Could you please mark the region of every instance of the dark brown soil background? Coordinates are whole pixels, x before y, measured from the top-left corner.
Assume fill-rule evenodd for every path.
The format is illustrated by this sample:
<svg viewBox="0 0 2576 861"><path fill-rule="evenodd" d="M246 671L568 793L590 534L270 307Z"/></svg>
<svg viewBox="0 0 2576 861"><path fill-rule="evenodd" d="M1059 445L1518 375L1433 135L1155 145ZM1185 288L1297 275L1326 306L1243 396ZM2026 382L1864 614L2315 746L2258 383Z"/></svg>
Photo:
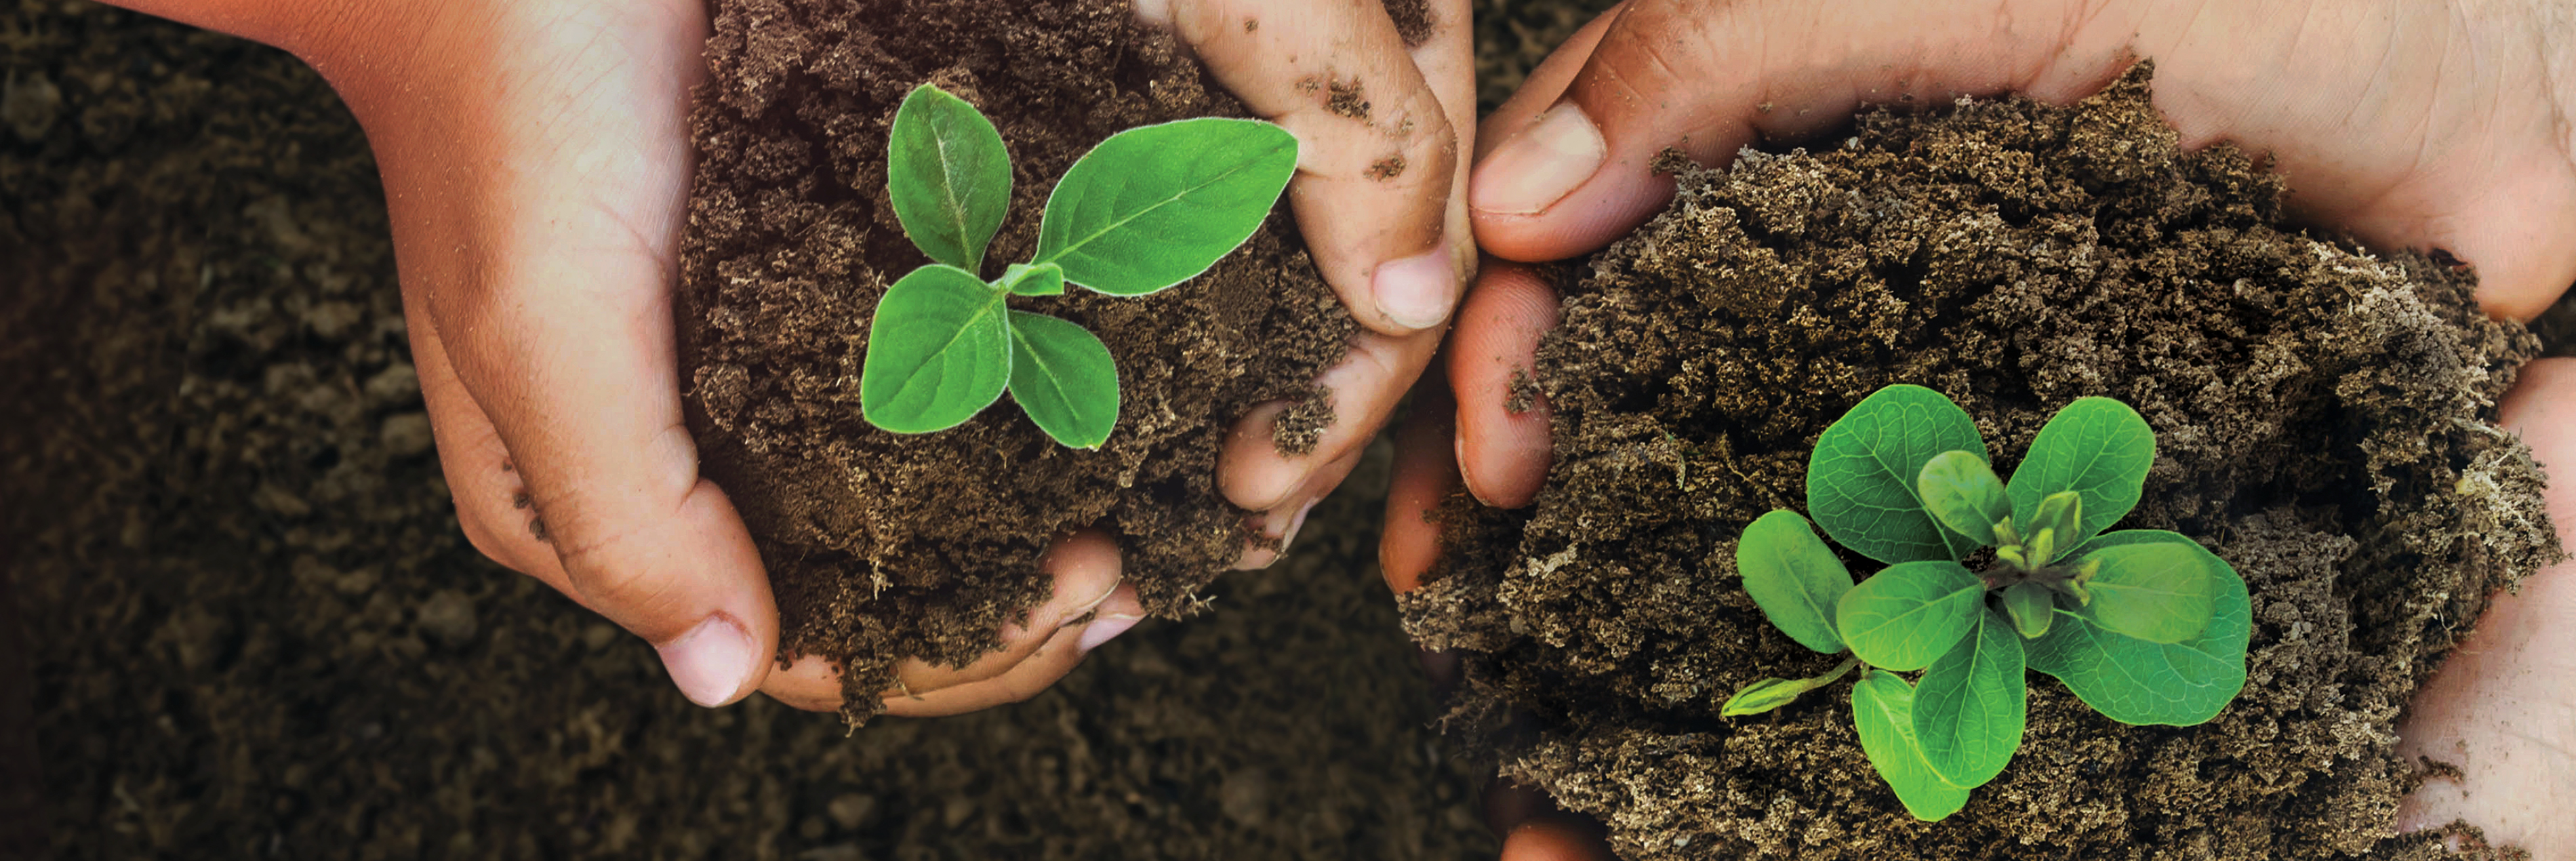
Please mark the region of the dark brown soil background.
<svg viewBox="0 0 2576 861"><path fill-rule="evenodd" d="M2418 258L2384 263L2279 226L2281 182L2229 147L2185 155L2148 102L2144 66L2109 92L2065 110L2014 100L1973 102L1919 116L1871 115L1812 154L1747 155L1725 173L1686 169L1675 207L1568 278L1565 321L1541 348L1536 379L1554 406L1556 454L1549 485L1530 512L1466 516L1446 578L1406 600L1409 622L1435 645L1478 649L1455 719L1497 743L1507 772L1611 823L1619 850L1630 859L2310 859L2431 855L2428 837L2380 841L2416 770L2389 749L2404 702L2497 588L2559 557L2526 448L2482 421L2539 339L2473 310L2467 273ZM1804 464L1818 432L1867 394L1894 382L1924 383L1957 399L2008 466L2055 409L2081 395L2113 395L2135 405L2159 434L2159 456L2129 527L2174 529L2212 544L2253 588L2255 624L2246 692L2214 722L2195 728L2127 727L2098 716L2045 676L2032 681L2028 738L2010 768L1944 823L1913 822L1867 764L1851 731L1847 684L1763 717L1719 719L1720 702L1759 677L1816 675L1831 665L1769 626L1732 571L1733 536L1772 507L1804 508ZM1536 731L1499 731L1491 717L1513 707L1534 714Z"/></svg>
<svg viewBox="0 0 2576 861"><path fill-rule="evenodd" d="M749 858L821 861L958 858L1491 858L1473 799L1480 780L1441 746L1417 668L1373 566L1383 463L1370 464L1313 516L1295 553L1273 570L1219 580L1210 611L1182 625L1150 622L1103 648L1056 688L1026 703L957 719L879 722L846 739L839 719L754 701L713 713L690 706L668 687L651 650L536 583L483 561L461 540L433 457L403 337L380 187L359 129L315 74L280 52L77 0L0 1L0 477L0 858ZM1550 44L1568 30L1543 4L1482 2L1490 72L1526 67L1523 31Z"/></svg>
<svg viewBox="0 0 2576 861"><path fill-rule="evenodd" d="M885 141L897 106L915 85L934 81L984 110L1009 146L1015 173L1011 214L987 257L987 277L1030 256L1053 182L1092 145L1125 128L1197 116L1245 114L1170 36L1136 23L1126 0L1027 3L1014 0L718 0L708 54L713 79L699 91L691 125L699 159L682 253L681 368L690 415L710 476L729 491L759 544L780 600L782 658L816 653L842 662L847 715L857 722L878 711L899 657L963 664L997 645L996 630L1048 594L1038 561L1049 537L1086 525L1108 532L1123 549L1125 575L1150 613L1176 619L1197 609L1201 589L1243 552L1253 534L1214 488L1215 460L1235 418L1263 401L1297 397L1330 414L1310 380L1342 355L1355 326L1296 241L1284 201L1261 232L1205 274L1152 297L1114 297L1083 290L1013 304L1086 325L1118 356L1123 401L1117 428L1101 451L1070 450L1048 439L1014 404L1001 403L953 430L918 436L877 431L861 418L858 387L870 318L885 287L928 260L906 240L885 195Z"/></svg>

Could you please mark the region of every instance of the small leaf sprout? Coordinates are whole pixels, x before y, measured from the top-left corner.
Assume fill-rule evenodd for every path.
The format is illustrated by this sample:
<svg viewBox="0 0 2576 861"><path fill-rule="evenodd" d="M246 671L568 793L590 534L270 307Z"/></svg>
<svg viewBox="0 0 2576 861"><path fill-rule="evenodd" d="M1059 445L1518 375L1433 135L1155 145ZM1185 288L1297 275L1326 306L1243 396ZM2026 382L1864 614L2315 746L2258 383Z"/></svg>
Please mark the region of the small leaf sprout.
<svg viewBox="0 0 2576 861"><path fill-rule="evenodd" d="M1803 680L1763 679L1738 692L1720 708L1728 718L1770 711L1858 669L1852 715L1863 751L1912 816L1937 821L1964 807L1970 791L1998 776L2021 744L2027 708L2026 668L2053 675L2095 710L2121 723L2187 726L2209 721L2242 690L2251 608L2245 583L2227 563L2184 535L2156 530L2103 531L2134 509L2156 452L2152 430L2134 410L2113 398L2089 397L2070 402L2043 427L2008 483L1997 476L1973 420L1950 399L1920 386L1893 385L1870 395L1825 431L1808 461L1807 496L1814 523L1842 547L1889 566L1859 584L1803 516L1787 509L1771 511L1745 528L1735 555L1747 591L1775 627L1812 651L1850 654L1831 672ZM1962 563L1979 547L1993 547L1994 565L1975 572ZM1921 670L1915 682L1897 674Z"/></svg>
<svg viewBox="0 0 2576 861"><path fill-rule="evenodd" d="M891 284L876 307L860 378L862 416L876 427L899 433L933 433L965 422L1009 392L1040 429L1066 447L1098 449L1116 425L1120 401L1118 370L1109 349L1091 332L1070 321L1006 307L1009 296L1061 295L1068 284L1119 297L1155 293L1199 275L1248 239L1266 217L1296 169L1298 143L1279 126L1251 120L1202 118L1129 129L1112 136L1081 157L1055 186L1043 211L1035 255L988 282L978 274L1010 201L1012 178L1008 154L995 127L973 105L927 83L908 94L893 121L888 150L889 196L906 236L933 261Z"/></svg>

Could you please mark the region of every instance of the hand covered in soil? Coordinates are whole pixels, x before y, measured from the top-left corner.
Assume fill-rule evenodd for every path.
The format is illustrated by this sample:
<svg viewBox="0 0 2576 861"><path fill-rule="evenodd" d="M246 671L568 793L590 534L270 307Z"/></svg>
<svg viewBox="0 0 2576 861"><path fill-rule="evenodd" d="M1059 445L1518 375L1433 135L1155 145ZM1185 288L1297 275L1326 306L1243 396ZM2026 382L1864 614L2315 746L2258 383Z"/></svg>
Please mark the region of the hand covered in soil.
<svg viewBox="0 0 2576 861"><path fill-rule="evenodd" d="M701 705L724 705L761 689L802 708L837 709L842 693L828 663L814 659L777 671L778 613L757 551L725 493L699 474L696 447L682 419L671 301L692 161L687 132L688 90L702 78L708 12L700 0L499 0L356 3L333 0L122 0L129 7L277 45L309 61L331 81L366 128L386 185L411 343L446 477L466 536L489 558L541 580L654 644L680 691ZM906 662L888 705L893 714L946 714L1024 698L1059 679L1090 649L1142 616L1132 589L1121 585L1117 549L1101 535L1078 534L1049 550L1055 597L1005 633L1005 649L962 669Z"/></svg>
<svg viewBox="0 0 2576 861"><path fill-rule="evenodd" d="M1885 0L1628 0L1570 37L1481 128L1468 199L1479 243L1497 258L1535 263L1597 251L1666 205L1673 183L1648 167L1660 151L1676 146L1703 164L1720 164L1755 139L1795 139L1834 129L1862 106L2012 92L2066 104L2106 86L2136 57L2156 60L2155 101L2191 148L2222 141L2274 156L2293 187L2293 211L2383 247L2441 248L2478 267L2480 302L2497 315L2526 320L2547 307L2576 275L2576 167L2570 162L2569 97L2576 87L2576 19L2565 6L2529 0L2465 8L2376 0L2215 5L2164 0L1981 0L1964 6ZM2403 822L2420 827L2461 817L2530 848L2576 847L2576 821L2555 813L2576 799L2576 687L2569 684L2567 619L2576 618L2576 568L2562 564L2496 601L2472 639L2421 694L2405 734L2411 749L2463 766L2456 789L2438 780L2410 800ZM1519 388L1541 336L1556 323L1556 295L1534 269L1489 262L1462 306L1444 367L1456 396L1454 414L1402 432L1382 559L1391 587L1409 591L1431 567L1437 534L1421 516L1459 486L1491 505L1518 507L1535 499L1550 463L1546 402ZM2544 466L2576 467L2576 373L2536 363L2506 406L2506 421L2521 423ZM1505 858L1573 858L1594 850L1562 819L1540 816L1510 833ZM2554 488L2551 514L2564 527L2576 521L2576 501Z"/></svg>
<svg viewBox="0 0 2576 861"><path fill-rule="evenodd" d="M1139 17L1174 30L1226 87L1257 114L1288 129L1303 145L1299 173L1287 190L1300 230L1319 269L1366 331L1354 340L1349 356L1317 381L1331 392L1334 418L1307 455L1284 455L1272 445L1272 426L1292 404L1279 402L1258 406L1238 421L1224 451L1218 483L1230 502L1261 514L1261 528L1268 538L1291 539L1309 508L1347 476L1396 403L1429 362L1475 259L1465 203L1466 165L1459 156L1460 134L1474 128L1470 17L1467 0L1294 0L1137 0ZM1258 568L1275 561L1277 550L1254 549L1237 567ZM1420 14L1391 15L1386 7L1409 4Z"/></svg>

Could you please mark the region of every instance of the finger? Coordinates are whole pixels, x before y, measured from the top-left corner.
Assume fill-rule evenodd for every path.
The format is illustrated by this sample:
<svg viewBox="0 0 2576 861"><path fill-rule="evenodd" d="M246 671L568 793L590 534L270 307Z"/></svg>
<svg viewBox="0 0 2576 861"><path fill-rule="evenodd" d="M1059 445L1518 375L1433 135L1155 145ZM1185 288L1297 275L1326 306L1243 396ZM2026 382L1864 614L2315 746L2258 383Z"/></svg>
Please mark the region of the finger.
<svg viewBox="0 0 2576 861"><path fill-rule="evenodd" d="M475 550L505 567L538 579L577 602L581 600L549 545L539 539L541 523L529 509L532 504L504 446L487 418L457 377L433 325L408 326L416 372L430 421L442 472L455 505L461 530ZM404 293L407 319L430 319L417 291Z"/></svg>
<svg viewBox="0 0 2576 861"><path fill-rule="evenodd" d="M1052 685L1077 666L1089 651L1133 626L1144 614L1132 585L1121 585L1096 611L1098 615L1087 623L1062 627L1035 652L997 677L918 694L889 696L885 701L889 714L907 717L931 717L958 714L1025 700Z"/></svg>
<svg viewBox="0 0 2576 861"><path fill-rule="evenodd" d="M1140 4L1140 15L1172 27L1223 84L1256 114L1286 127L1301 143L1299 173L1287 192L1315 263L1355 318L1371 330L1399 336L1445 323L1474 259L1463 209L1451 206L1459 148L1458 128L1378 0L1314 0L1287 14L1270 0L1174 0L1167 4ZM1468 51L1468 22L1461 0L1430 3L1433 27L1424 49L1439 58ZM1443 73L1464 78L1470 65L1462 59L1441 66ZM1467 92L1460 82L1443 81L1443 89Z"/></svg>
<svg viewBox="0 0 2576 861"><path fill-rule="evenodd" d="M1276 508L1253 516L1250 522L1256 532L1245 553L1234 566L1235 570L1259 570L1268 568L1289 551L1314 507L1333 492L1357 465L1366 453L1365 446L1355 448L1333 462L1314 471L1300 488L1292 493Z"/></svg>
<svg viewBox="0 0 2576 861"><path fill-rule="evenodd" d="M1978 0L1969 4L1916 4L1899 0L1837 0L1719 4L1689 0L1631 0L1608 26L1559 101L1510 125L1488 126L1499 140L1476 168L1469 197L1480 240L1494 255L1517 260L1559 259L1594 249L1630 229L1670 199L1671 179L1649 168L1660 151L1677 146L1704 164L1721 163L1761 133L1793 135L1842 121L1863 98L1894 102L1901 93L1997 92L2034 79L2064 41L2065 22L2005 15L2021 0Z"/></svg>
<svg viewBox="0 0 2576 861"><path fill-rule="evenodd" d="M2567 845L2576 838L2563 813L2575 801L2562 778L2576 763L2576 725L2565 720L2569 698L2563 685L2525 684L2529 680L2565 676L2568 655L2576 653L2576 627L2565 623L2576 610L2576 562L2562 562L2524 579L2516 590L2496 593L2482 617L2414 696L2398 749L2410 761L2420 756L2455 766L2455 774L2433 777L2402 800L2396 823L2402 831L2436 827L2465 817L2499 845ZM2532 361L2502 405L2500 423L2523 437L2549 480L2542 497L2563 544L2576 542L2576 441L2576 358Z"/></svg>
<svg viewBox="0 0 2576 861"><path fill-rule="evenodd" d="M686 93L702 69L690 62L704 43L704 16L690 4L675 2L617 18L502 22L429 52L414 71L448 83L439 88L361 90L352 99L373 132L389 192L402 281L465 392L506 450L566 582L585 604L656 645L675 685L701 705L731 702L758 686L769 664L778 625L767 580L748 535L724 493L698 475L695 445L681 419L670 297L688 173ZM617 70L608 73L514 76L506 88L480 65L523 54L555 57L561 68ZM544 577L544 566L512 551L518 565ZM489 487L469 480L467 491L486 499Z"/></svg>
<svg viewBox="0 0 2576 861"><path fill-rule="evenodd" d="M1352 339L1350 351L1339 364L1320 375L1316 382L1330 394L1333 418L1310 451L1294 455L1280 452L1274 443L1273 425L1290 405L1283 401L1257 406L1236 422L1219 457L1219 488L1231 503L1251 511L1269 511L1280 507L1319 469L1366 445L1437 350L1441 332L1425 331L1399 337L1364 331Z"/></svg>
<svg viewBox="0 0 2576 861"><path fill-rule="evenodd" d="M898 687L882 694L887 701L1000 678L1031 658L1068 625L1089 615L1123 618L1124 622L1087 620L1075 625L1100 641L1113 637L1142 616L1129 607L1111 605L1123 583L1123 559L1113 539L1098 530L1083 530L1052 541L1041 563L1052 579L1050 600L1030 610L1025 622L1006 623L1000 632L1003 647L963 667L937 666L918 660L905 660L897 666ZM775 699L803 710L838 711L843 699L840 669L826 658L803 655L783 671L773 671L761 690ZM1133 604L1133 590L1128 588L1126 602Z"/></svg>
<svg viewBox="0 0 2576 861"><path fill-rule="evenodd" d="M1545 793L1522 786L1497 774L1487 782L1482 798L1483 809L1488 827L1494 834L1508 836L1523 823L1542 815L1558 813L1558 809Z"/></svg>
<svg viewBox="0 0 2576 861"><path fill-rule="evenodd" d="M1040 565L1052 576L1050 599L1030 610L1025 622L1006 622L1000 630L1001 648L963 666L934 665L917 659L907 659L896 667L901 690L920 694L999 677L1025 661L1070 622L1091 613L1108 601L1123 582L1123 561L1115 540L1102 531L1086 529L1052 541Z"/></svg>
<svg viewBox="0 0 2576 861"><path fill-rule="evenodd" d="M1546 813L1536 815L1522 822L1507 835L1501 855L1502 861L1615 861L1603 829L1587 817L1564 813Z"/></svg>
<svg viewBox="0 0 2576 861"><path fill-rule="evenodd" d="M1415 590L1438 561L1440 528L1431 518L1461 486L1455 451L1455 413L1446 379L1436 370L1427 374L1414 388L1414 401L1393 436L1394 453L1379 554L1382 575L1393 593L1402 594Z"/></svg>
<svg viewBox="0 0 2576 861"><path fill-rule="evenodd" d="M1451 338L1447 368L1458 403L1456 453L1467 489L1486 505L1512 509L1531 503L1543 484L1550 461L1549 411L1535 380L1535 354L1541 338L1558 322L1558 298L1539 272L1519 265L1497 263L1482 270Z"/></svg>
<svg viewBox="0 0 2576 861"><path fill-rule="evenodd" d="M835 662L822 656L809 654L798 656L787 668L770 670L759 691L786 705L803 711L832 712L841 709L844 696L841 686L841 669Z"/></svg>

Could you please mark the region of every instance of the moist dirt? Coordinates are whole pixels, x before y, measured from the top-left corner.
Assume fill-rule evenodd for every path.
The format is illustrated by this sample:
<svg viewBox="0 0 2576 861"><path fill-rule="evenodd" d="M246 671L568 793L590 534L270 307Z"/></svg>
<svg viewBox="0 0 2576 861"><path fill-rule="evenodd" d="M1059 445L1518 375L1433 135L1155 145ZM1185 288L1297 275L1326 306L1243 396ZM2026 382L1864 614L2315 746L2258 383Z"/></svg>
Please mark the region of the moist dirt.
<svg viewBox="0 0 2576 861"><path fill-rule="evenodd" d="M2396 757L2394 728L2408 697L2499 589L2560 556L2536 493L2542 479L2520 442L2490 426L2495 404L2540 340L2473 309L2474 274L2438 253L2382 258L2284 224L2284 181L2235 148L2184 152L2149 102L2144 64L2104 93L2062 110L2017 99L1966 101L1915 113L1874 113L1812 149L1746 154L1722 173L1667 157L1681 188L1669 210L1591 260L1560 270L1565 315L1529 370L1552 412L1556 460L1536 505L1518 513L1453 506L1442 578L1404 600L1410 630L1432 647L1468 650L1467 681L1448 722L1500 758L1505 774L1605 821L1624 858L1979 859L2299 859L2432 856L2434 837L2390 838L2396 802L2428 766ZM2254 628L2245 692L2210 724L2186 728L2122 726L2094 713L2053 680L2033 676L2027 738L2008 769L1945 822L1912 821L1864 759L1851 728L1848 683L1762 716L1722 720L1718 705L1757 678L1813 676L1833 664L1773 630L1743 590L1732 552L1741 527L1771 508L1804 509L1804 463L1820 431L1868 393L1899 381L1928 385L1959 402L2008 468L2055 409L2082 395L2111 395L2136 406L2158 434L2159 453L2129 527L2179 530L2228 558L2252 587Z"/></svg>

